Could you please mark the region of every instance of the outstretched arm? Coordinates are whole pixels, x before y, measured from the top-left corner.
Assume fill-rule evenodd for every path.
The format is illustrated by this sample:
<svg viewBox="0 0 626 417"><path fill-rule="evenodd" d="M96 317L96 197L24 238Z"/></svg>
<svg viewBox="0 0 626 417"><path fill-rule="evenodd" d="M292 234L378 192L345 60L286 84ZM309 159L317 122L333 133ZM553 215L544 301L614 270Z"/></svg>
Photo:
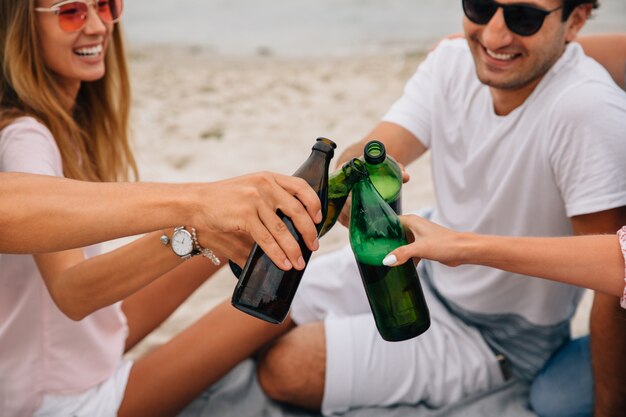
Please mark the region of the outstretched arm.
<svg viewBox="0 0 626 417"><path fill-rule="evenodd" d="M17 173L0 173L0 228L4 237L0 240L0 253L36 253L75 248L120 237L143 233L172 225L171 223L178 220L184 223L191 213L177 198L176 186L161 184L115 183L92 183L49 176Z"/></svg>
<svg viewBox="0 0 626 417"><path fill-rule="evenodd" d="M251 249L250 235L274 259L279 259L278 266L286 270L292 267L299 269L305 268L299 246L276 212L278 208L292 219L312 251L318 249L317 234L312 218L321 221L320 204L316 194L303 179L268 173L260 173L207 184L192 184L168 187L171 198L181 200L184 208L192 214L185 217L164 220L195 227L201 245L242 264ZM160 242L159 235L164 232L171 240L172 229L153 233L109 253L86 259L82 249L35 254L35 260L51 295L60 309L72 319L79 320L97 310L129 297L177 267L182 261ZM85 223L97 229L109 227L109 222L129 220L129 224L143 216L150 216L151 207L143 207L144 211L132 211L132 207L122 206L116 217L97 218ZM187 279L198 283L207 278L208 271L203 268L197 273L178 274L181 281ZM101 204L108 205L111 196L100 194ZM142 184L126 184L133 190L143 191ZM119 191L111 183L105 190ZM128 194L127 199L134 200L134 196ZM188 219L189 223L183 223L181 219ZM161 208L157 204L152 210Z"/></svg>
<svg viewBox="0 0 626 417"><path fill-rule="evenodd" d="M617 235L599 235L551 238L530 238L495 236L456 232L414 215L400 216L403 223L413 234L416 241L391 252L392 257L386 258L386 264L394 265L403 263L410 258L423 258L438 261L449 266L472 264L494 267L516 273L548 279L591 289L610 295L622 296L624 288L624 260L622 256Z"/></svg>
<svg viewBox="0 0 626 417"><path fill-rule="evenodd" d="M200 184L122 183L94 183L37 175L14 173L0 173L0 226L3 236L0 240L0 253L41 253L79 247L124 236L134 235L181 225L190 225L198 228L200 241L206 246L228 255L233 250L224 242L223 247L216 247L219 242L205 240L207 235L222 233L241 233L255 239L277 265L287 269L292 265L297 265L301 254L297 244L275 213L278 208L291 217L310 249L318 249L314 222L321 220L320 202L313 190L302 179L269 173L253 174L214 183ZM243 262L241 255L236 261Z"/></svg>

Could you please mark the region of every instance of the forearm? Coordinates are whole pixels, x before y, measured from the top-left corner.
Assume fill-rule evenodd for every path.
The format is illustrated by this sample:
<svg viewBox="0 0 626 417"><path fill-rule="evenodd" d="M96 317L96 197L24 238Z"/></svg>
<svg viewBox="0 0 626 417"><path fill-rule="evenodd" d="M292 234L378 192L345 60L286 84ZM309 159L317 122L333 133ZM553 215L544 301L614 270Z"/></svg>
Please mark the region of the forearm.
<svg viewBox="0 0 626 417"><path fill-rule="evenodd" d="M396 124L388 122L382 122L360 141L348 147L340 156L337 160L337 166L339 167L352 158L363 156L364 145L371 140L378 140L384 143L387 154L392 156L397 161L404 165L408 165L427 151L424 145L412 134L407 130Z"/></svg>
<svg viewBox="0 0 626 417"><path fill-rule="evenodd" d="M337 169L341 168L344 164L354 158L358 158L363 155L363 151L366 141L365 139L358 142L354 143L346 148L337 159L336 164Z"/></svg>
<svg viewBox="0 0 626 417"><path fill-rule="evenodd" d="M191 210L185 206L191 185L179 185L140 183L92 183L44 176L4 173L0 182L0 228L3 232L3 237L0 241L0 251L7 253L25 253L48 252L84 246L124 236L139 234L177 225L191 223Z"/></svg>
<svg viewBox="0 0 626 417"><path fill-rule="evenodd" d="M198 256L185 262L161 276L142 289L125 298L122 305L123 311L129 322L133 323L126 341L126 349L130 349L155 329L173 313L189 296L220 268L203 256Z"/></svg>
<svg viewBox="0 0 626 417"><path fill-rule="evenodd" d="M61 310L72 319L79 320L99 309L125 299L184 262L174 254L169 246L164 246L159 240L160 233L152 233L142 238L111 252L79 262L64 270L62 264L58 273L52 268L46 266L46 258L53 257L57 254L36 255L36 259L53 298Z"/></svg>
<svg viewBox="0 0 626 417"><path fill-rule="evenodd" d="M604 293L618 296L622 294L624 286L624 261L616 235L601 235L555 238L526 238L491 236L484 236L472 234L461 234L459 254L462 263L477 264L501 269L520 274L544 278L591 289Z"/></svg>

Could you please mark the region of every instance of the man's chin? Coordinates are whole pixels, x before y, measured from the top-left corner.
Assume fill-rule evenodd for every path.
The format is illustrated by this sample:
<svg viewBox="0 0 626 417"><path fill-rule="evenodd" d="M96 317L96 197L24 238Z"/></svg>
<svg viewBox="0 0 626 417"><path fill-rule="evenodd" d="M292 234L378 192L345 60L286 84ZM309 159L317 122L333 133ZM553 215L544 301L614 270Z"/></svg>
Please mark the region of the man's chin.
<svg viewBox="0 0 626 417"><path fill-rule="evenodd" d="M519 90L524 88L533 83L534 79L530 80L525 80L517 78L505 77L490 76L477 72L477 76L480 82L485 85L491 88L500 90L513 91Z"/></svg>

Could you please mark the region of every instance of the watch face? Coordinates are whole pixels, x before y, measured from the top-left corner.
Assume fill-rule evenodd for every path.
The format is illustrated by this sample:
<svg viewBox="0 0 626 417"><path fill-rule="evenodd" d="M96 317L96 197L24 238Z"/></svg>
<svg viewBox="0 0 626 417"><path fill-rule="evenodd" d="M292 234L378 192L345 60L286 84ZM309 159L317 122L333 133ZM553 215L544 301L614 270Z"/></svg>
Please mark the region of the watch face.
<svg viewBox="0 0 626 417"><path fill-rule="evenodd" d="M171 243L173 251L179 256L184 256L190 254L193 250L193 242L192 238L191 233L186 230L182 229L174 232Z"/></svg>

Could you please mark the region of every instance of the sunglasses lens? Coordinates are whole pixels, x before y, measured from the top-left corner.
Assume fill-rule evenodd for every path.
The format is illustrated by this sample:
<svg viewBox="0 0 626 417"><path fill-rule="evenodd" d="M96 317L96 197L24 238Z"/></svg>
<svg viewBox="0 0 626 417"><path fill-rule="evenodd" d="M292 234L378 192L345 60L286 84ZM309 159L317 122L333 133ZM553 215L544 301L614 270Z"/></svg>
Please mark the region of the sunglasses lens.
<svg viewBox="0 0 626 417"><path fill-rule="evenodd" d="M79 30L85 25L88 14L88 5L81 1L76 1L61 5L58 12L59 23L62 29L68 32L74 32ZM110 23L117 22L121 17L123 6L123 0L98 0L96 4L98 14L101 20L106 23Z"/></svg>
<svg viewBox="0 0 626 417"><path fill-rule="evenodd" d="M73 2L61 6L58 13L59 22L62 29L69 32L76 31L82 27L87 16L87 5L80 2Z"/></svg>
<svg viewBox="0 0 626 417"><path fill-rule="evenodd" d="M497 11L498 5L491 0L463 0L463 6L464 12L467 18L474 23L482 25L488 23L495 13Z"/></svg>
<svg viewBox="0 0 626 417"><path fill-rule="evenodd" d="M121 16L122 12L123 4L122 0L99 0L97 4L98 9L98 13L100 17L104 22L109 23L117 21Z"/></svg>
<svg viewBox="0 0 626 417"><path fill-rule="evenodd" d="M511 6L505 10L504 16L507 25L512 32L522 36L530 36L539 31L547 14L545 11L533 7L519 5L521 6Z"/></svg>

